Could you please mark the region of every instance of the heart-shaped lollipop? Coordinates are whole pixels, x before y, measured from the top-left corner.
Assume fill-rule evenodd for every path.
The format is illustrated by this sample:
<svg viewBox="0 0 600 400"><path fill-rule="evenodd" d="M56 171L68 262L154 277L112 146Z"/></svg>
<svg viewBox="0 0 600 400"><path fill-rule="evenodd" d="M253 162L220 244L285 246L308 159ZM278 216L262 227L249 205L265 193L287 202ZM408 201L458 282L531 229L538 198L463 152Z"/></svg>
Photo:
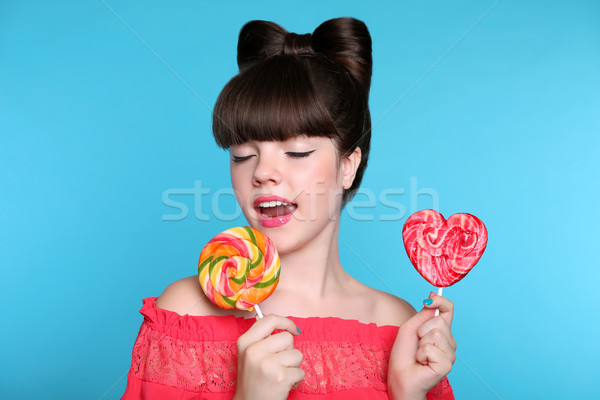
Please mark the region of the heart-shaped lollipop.
<svg viewBox="0 0 600 400"><path fill-rule="evenodd" d="M403 229L403 239L406 251L413 265L424 278L433 285L440 288L450 286L464 278L479 260L486 247L487 241L487 230L481 220L471 214L463 213L457 213L445 220L442 214L434 210L427 209L415 213L408 218Z"/></svg>

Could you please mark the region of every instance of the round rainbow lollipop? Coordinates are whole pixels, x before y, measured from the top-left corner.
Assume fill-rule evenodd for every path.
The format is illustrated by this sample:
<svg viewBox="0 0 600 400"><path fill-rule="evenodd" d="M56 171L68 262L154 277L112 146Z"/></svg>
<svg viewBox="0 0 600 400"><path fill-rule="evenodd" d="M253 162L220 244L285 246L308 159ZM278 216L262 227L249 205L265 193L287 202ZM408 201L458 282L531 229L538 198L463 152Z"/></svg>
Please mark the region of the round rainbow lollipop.
<svg viewBox="0 0 600 400"><path fill-rule="evenodd" d="M261 232L253 228L247 226L231 228L217 235L206 244L201 253L198 266L199 281L203 290L209 299L218 306L228 309L255 310L261 319L262 313L257 305L273 293L278 283L280 271L280 263L279 256L271 240Z"/></svg>

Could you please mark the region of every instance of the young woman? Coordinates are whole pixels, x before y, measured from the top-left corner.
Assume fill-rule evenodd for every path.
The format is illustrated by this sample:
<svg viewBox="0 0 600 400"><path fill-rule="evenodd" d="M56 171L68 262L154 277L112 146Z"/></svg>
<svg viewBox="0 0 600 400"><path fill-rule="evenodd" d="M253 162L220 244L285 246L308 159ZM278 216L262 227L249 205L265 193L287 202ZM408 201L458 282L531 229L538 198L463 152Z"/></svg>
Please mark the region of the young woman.
<svg viewBox="0 0 600 400"><path fill-rule="evenodd" d="M359 187L369 155L371 129L368 99L372 67L370 35L365 25L356 19L342 18L325 21L312 34L296 35L271 22L253 21L245 25L239 35L238 62L241 71L224 88L214 109L213 130L218 145L231 151L231 182L248 224L271 237L281 257L281 273L278 288L260 307L267 316L256 321L248 311L218 309L202 292L197 275L173 283L157 298L145 299L141 312L145 317L135 346L124 399L310 399L317 398L346 399L386 398L403 399L454 399L446 377L455 359L456 344L451 333L453 303L432 293L418 313L404 300L366 286L345 272L339 260L338 241L341 209Z"/></svg>

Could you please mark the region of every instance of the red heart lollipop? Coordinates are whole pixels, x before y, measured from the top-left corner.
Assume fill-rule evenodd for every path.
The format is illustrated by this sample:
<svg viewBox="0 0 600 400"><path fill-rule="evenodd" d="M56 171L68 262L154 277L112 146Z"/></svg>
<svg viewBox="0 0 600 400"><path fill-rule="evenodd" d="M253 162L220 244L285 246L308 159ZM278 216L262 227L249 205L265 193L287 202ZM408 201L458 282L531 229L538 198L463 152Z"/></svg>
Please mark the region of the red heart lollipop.
<svg viewBox="0 0 600 400"><path fill-rule="evenodd" d="M462 279L477 263L484 251L487 243L487 231L483 223L475 216L465 213L454 214L446 221L443 215L434 210L422 210L411 215L406 222L403 229L403 239L406 251L412 263L420 274L429 282L436 287L445 287L450 286Z"/></svg>

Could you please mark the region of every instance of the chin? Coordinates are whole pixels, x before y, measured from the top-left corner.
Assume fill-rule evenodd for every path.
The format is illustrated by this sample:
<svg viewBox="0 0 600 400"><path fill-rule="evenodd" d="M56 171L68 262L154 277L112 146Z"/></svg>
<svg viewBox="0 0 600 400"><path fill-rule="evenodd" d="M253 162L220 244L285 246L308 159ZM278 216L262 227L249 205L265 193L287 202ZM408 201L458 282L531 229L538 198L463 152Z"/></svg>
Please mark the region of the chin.
<svg viewBox="0 0 600 400"><path fill-rule="evenodd" d="M298 237L291 232L287 232L284 230L277 228L266 228L257 223L256 229L264 233L272 240L277 251L280 255L284 255L294 251L302 247L302 242L301 244Z"/></svg>
<svg viewBox="0 0 600 400"><path fill-rule="evenodd" d="M275 248L276 248L280 256L284 256L292 253L304 247L307 243L307 241L300 241L292 242L288 240L280 240L278 241L274 239Z"/></svg>
<svg viewBox="0 0 600 400"><path fill-rule="evenodd" d="M280 256L291 253L301 248L307 244L313 236L302 234L298 227L294 227L293 229L286 229L282 227L272 228L263 227L257 220L251 226L268 236L273 242L276 249Z"/></svg>

